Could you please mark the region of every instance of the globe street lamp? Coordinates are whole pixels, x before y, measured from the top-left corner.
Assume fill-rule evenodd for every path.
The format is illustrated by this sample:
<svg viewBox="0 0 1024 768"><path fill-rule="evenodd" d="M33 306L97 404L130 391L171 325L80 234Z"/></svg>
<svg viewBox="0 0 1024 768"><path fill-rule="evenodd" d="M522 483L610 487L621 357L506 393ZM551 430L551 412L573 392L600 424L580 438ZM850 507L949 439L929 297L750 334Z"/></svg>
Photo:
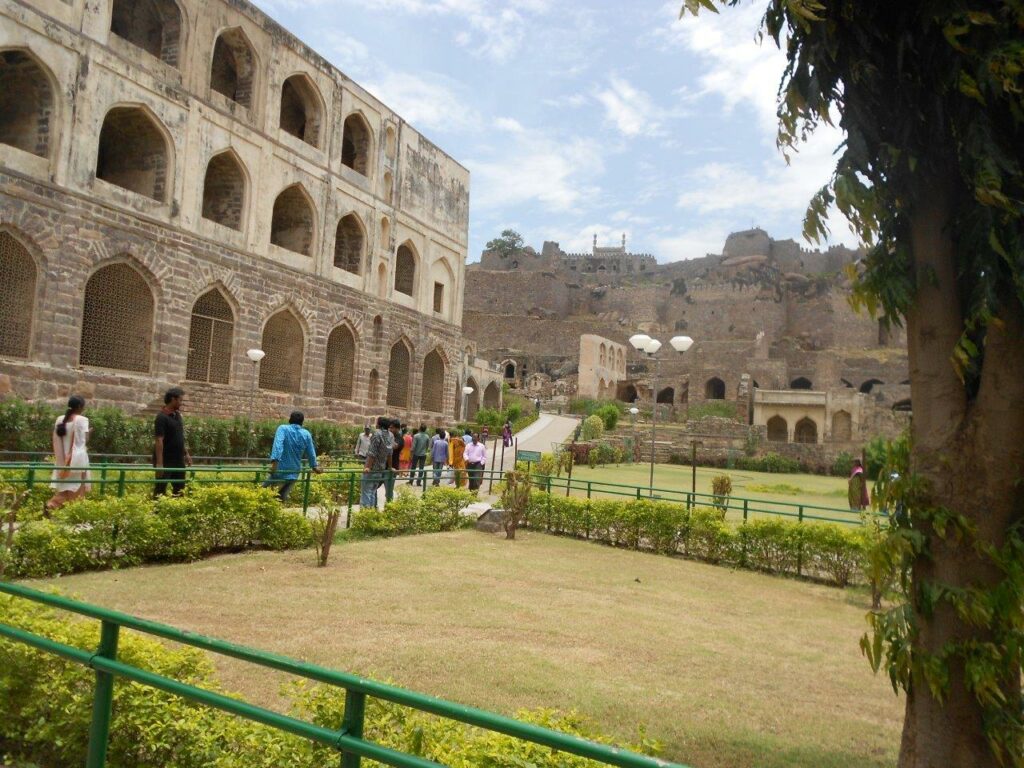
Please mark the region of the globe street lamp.
<svg viewBox="0 0 1024 768"><path fill-rule="evenodd" d="M249 436L246 442L246 457L249 457L255 431L253 427L253 413L257 376L257 366L267 353L261 349L257 348L247 349L246 356L253 363L248 415L248 426Z"/></svg>
<svg viewBox="0 0 1024 768"><path fill-rule="evenodd" d="M656 356L662 346L662 342L646 334L638 333L629 338L629 342L637 351L643 353L654 362L654 369L651 379L652 401L652 427L649 486L651 496L653 497L657 403L657 381L661 359ZM687 336L675 336L670 339L669 343L674 350L681 355L690 349L694 343L693 339Z"/></svg>

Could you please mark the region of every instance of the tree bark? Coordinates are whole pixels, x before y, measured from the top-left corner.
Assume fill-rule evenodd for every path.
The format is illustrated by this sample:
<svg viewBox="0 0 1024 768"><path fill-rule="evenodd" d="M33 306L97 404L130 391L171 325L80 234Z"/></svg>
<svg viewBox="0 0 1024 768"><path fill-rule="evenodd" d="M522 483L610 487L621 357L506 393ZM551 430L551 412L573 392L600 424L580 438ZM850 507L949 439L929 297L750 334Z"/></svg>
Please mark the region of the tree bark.
<svg viewBox="0 0 1024 768"><path fill-rule="evenodd" d="M948 643L992 640L992 627L978 627L962 620L952 605L941 599L930 614L921 603L921 588L927 584L988 589L1002 581L1003 573L975 546L979 541L1002 547L1013 524L1024 517L1024 491L1019 482L1024 464L1024 320L1019 302L1010 289L997 315L1002 322L987 329L979 392L972 402L951 360L964 326L956 275L956 245L949 230L955 182L929 183L910 216L911 240L917 288L915 303L907 317L913 412L912 433L912 471L929 485L928 508L944 507L969 519L977 527L977 539L939 536L930 521L912 512L912 525L928 539L925 553L912 565L911 598L919 633L914 647L925 654L938 655ZM925 680L915 674L908 694L899 766L903 768L995 768L999 765L985 734L982 707L967 686L963 659L957 654L948 665L949 685L943 701L934 697ZM1015 707L1020 684L1020 664L1017 658L1016 671L1003 683Z"/></svg>

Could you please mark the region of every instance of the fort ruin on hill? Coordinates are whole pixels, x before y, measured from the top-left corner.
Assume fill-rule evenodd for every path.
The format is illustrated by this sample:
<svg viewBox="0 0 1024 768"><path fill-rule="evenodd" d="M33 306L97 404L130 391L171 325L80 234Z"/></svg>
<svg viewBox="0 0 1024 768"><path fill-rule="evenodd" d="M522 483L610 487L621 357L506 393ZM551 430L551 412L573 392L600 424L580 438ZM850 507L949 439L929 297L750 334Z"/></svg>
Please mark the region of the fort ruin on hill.
<svg viewBox="0 0 1024 768"><path fill-rule="evenodd" d="M720 254L659 265L651 255L629 253L624 238L620 247L594 247L592 254L566 254L556 243L546 242L540 252L528 247L512 253L484 252L480 262L468 267L464 315L466 332L486 358L500 362L505 381L536 396L564 402L580 393L598 393L598 397L648 405L655 400L666 414L684 414L710 402L731 404L737 424L754 428L753 435L781 450L781 446L823 446L828 454L856 450L875 435L894 436L905 426L910 410L909 371L905 336L901 329L890 329L851 308L848 269L859 253L843 246L812 251L791 240L775 240L759 228L729 234ZM581 357L600 361L600 347L592 355L581 348L581 336L628 350L624 375L592 381L583 378L615 367L580 363ZM656 383L651 362L628 346L628 338L639 331L666 341ZM671 352L667 340L683 333L697 342L684 356Z"/></svg>

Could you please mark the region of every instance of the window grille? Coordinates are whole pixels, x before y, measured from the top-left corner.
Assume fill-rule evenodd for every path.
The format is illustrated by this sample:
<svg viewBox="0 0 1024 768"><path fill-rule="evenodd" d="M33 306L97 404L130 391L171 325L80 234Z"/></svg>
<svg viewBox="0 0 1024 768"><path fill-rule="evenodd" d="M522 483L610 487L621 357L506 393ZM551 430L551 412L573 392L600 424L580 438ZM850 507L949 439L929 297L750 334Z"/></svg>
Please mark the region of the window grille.
<svg viewBox="0 0 1024 768"><path fill-rule="evenodd" d="M409 408L410 370L410 353L404 342L400 340L392 346L390 355L387 398L387 405L404 409Z"/></svg>
<svg viewBox="0 0 1024 768"><path fill-rule="evenodd" d="M262 337L262 348L266 354L260 364L259 385L261 389L281 392L296 393L300 392L304 351L304 335L300 322L290 311L282 310L269 319L264 329Z"/></svg>
<svg viewBox="0 0 1024 768"><path fill-rule="evenodd" d="M85 291L80 356L80 364L127 371L148 372L150 368L154 312L154 299L149 286L140 273L128 264L119 263L102 267L89 278Z"/></svg>
<svg viewBox="0 0 1024 768"><path fill-rule="evenodd" d="M8 232L0 232L0 355L27 358L30 352L32 327L36 293L37 273L35 263L26 248Z"/></svg>
<svg viewBox="0 0 1024 768"><path fill-rule="evenodd" d="M218 289L212 289L197 299L192 309L186 375L187 380L225 384L229 383L232 357L234 318L230 305Z"/></svg>
<svg viewBox="0 0 1024 768"><path fill-rule="evenodd" d="M355 368L356 343L354 336L349 328L343 325L334 329L329 336L327 345L324 390L324 397L349 400L353 398L353 384Z"/></svg>

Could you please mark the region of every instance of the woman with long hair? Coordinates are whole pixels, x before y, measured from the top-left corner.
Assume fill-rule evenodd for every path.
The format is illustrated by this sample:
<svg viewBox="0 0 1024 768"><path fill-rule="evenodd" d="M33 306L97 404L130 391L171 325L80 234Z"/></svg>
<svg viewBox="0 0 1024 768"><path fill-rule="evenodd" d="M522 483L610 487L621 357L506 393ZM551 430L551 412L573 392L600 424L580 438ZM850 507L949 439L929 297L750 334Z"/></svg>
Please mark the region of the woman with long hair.
<svg viewBox="0 0 1024 768"><path fill-rule="evenodd" d="M89 457L87 451L87 442L89 431L89 421L83 414L85 407L85 399L74 394L69 399L66 413L56 420L52 436L55 465L50 484L55 493L46 506L50 512L68 502L82 497L90 491Z"/></svg>

